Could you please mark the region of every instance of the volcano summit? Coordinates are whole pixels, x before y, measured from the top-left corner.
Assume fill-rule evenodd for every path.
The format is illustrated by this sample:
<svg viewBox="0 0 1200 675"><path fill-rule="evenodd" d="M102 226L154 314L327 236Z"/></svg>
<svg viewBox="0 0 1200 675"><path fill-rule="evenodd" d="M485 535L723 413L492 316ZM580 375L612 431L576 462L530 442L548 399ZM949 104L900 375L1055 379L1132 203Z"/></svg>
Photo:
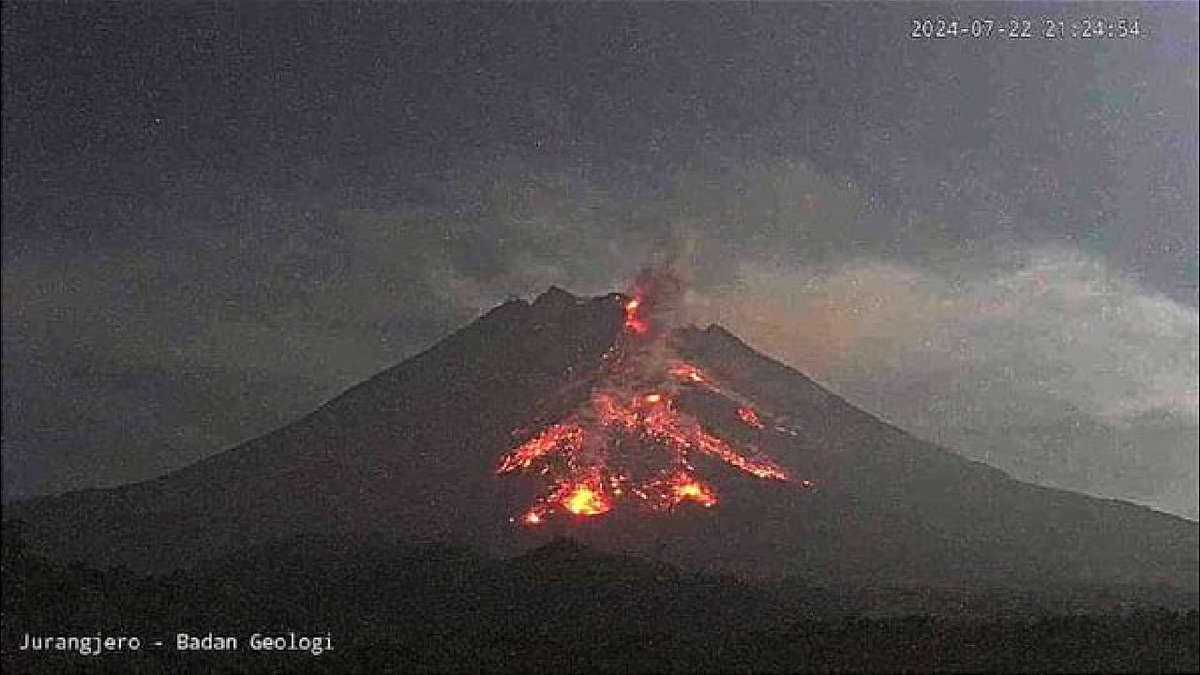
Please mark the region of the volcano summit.
<svg viewBox="0 0 1200 675"><path fill-rule="evenodd" d="M696 462L702 459L714 459L761 479L788 481L793 479L779 464L758 454L755 445L716 437L698 415L681 408L690 399L705 398L709 408L734 409L739 419L753 430L742 436L756 436L767 429L746 397L722 389L698 367L684 359L660 315L679 285L670 275L645 272L639 277L631 297L624 301L625 320L622 331L602 357L602 365L579 374L561 390L581 392L585 401L564 418L542 426L538 432L504 457L497 473L534 472L550 478L552 487L521 519L527 525L539 525L556 509L583 516L603 515L613 508L615 500L633 501L653 509L672 510L689 501L711 508L718 502L713 486L697 477ZM774 426L776 433L796 433L783 426ZM812 480L802 479L798 484L812 488ZM554 407L562 407L560 393Z"/></svg>
<svg viewBox="0 0 1200 675"><path fill-rule="evenodd" d="M24 520L31 543L59 558L157 571L180 568L282 536L330 533L455 542L502 554L528 550L564 533L603 549L638 552L679 564L774 575L793 574L821 583L1025 586L1093 584L1166 587L1194 594L1198 584L1198 524L1135 505L1030 485L899 430L850 405L801 374L754 351L720 326L675 326L662 297L678 290L668 279L643 277L631 293L582 299L553 287L532 302L508 301L424 352L349 390L297 422L164 477L113 489L89 490L11 504L5 517Z"/></svg>

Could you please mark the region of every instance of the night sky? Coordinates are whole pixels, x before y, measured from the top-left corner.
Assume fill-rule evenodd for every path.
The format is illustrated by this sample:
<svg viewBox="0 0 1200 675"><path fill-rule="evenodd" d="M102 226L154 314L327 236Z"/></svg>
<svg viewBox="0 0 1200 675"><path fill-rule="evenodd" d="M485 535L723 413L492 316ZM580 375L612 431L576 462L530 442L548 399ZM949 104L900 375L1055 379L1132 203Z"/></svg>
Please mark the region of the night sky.
<svg viewBox="0 0 1200 675"><path fill-rule="evenodd" d="M689 313L698 324L716 321L880 417L1031 481L1133 500L1194 518L1198 515L1197 5L939 5L946 15L1080 19L1092 13L1139 18L1143 37L1124 40L912 40L910 19L934 14L935 6L848 4L242 4L114 5L60 2L3 4L3 499L146 479L178 468L295 419L341 391L421 350L509 296L531 297L553 283L585 295L621 289L640 266L679 239L691 242Z"/></svg>

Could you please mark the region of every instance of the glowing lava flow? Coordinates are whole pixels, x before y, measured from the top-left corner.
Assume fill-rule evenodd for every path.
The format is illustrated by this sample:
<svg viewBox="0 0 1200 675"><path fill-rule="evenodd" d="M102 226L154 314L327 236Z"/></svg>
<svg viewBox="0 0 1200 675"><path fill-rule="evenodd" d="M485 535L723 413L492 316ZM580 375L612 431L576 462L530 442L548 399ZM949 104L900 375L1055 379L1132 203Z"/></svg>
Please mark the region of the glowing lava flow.
<svg viewBox="0 0 1200 675"><path fill-rule="evenodd" d="M714 506L717 502L716 498L711 486L703 482L696 480L685 474L680 474L672 484L672 493L675 503L686 501L693 501L706 508Z"/></svg>
<svg viewBox="0 0 1200 675"><path fill-rule="evenodd" d="M564 507L573 514L589 516L604 514L612 508L611 502L601 486L595 480L568 486L559 499Z"/></svg>
<svg viewBox="0 0 1200 675"><path fill-rule="evenodd" d="M627 302L625 306L625 328L630 331L639 335L643 335L649 331L649 325L644 319L640 317L638 311L642 301L636 297Z"/></svg>
<svg viewBox="0 0 1200 675"><path fill-rule="evenodd" d="M579 517L601 516L613 510L620 502L628 501L657 510L673 510L688 502L709 509L719 502L715 487L695 476L694 459L705 455L761 479L790 481L789 472L748 446L737 446L707 431L699 419L677 408L673 395L685 387L722 395L736 410L736 416L756 433L766 428L756 412L739 395L724 392L706 374L682 359L668 346L666 336L651 318L656 299L646 297L646 285L637 286L634 297L624 302L624 329L593 386L591 394L582 406L523 442L501 459L497 474L536 474L550 480L550 488L520 519L525 525L542 525L551 514L564 512ZM806 479L798 484L812 486Z"/></svg>
<svg viewBox="0 0 1200 675"><path fill-rule="evenodd" d="M749 426L759 429L763 429L765 426L753 408L747 407L740 407L737 412L740 419Z"/></svg>
<svg viewBox="0 0 1200 675"><path fill-rule="evenodd" d="M498 470L501 474L528 468L536 461L554 451L572 452L580 449L585 431L577 424L555 424L504 457Z"/></svg>

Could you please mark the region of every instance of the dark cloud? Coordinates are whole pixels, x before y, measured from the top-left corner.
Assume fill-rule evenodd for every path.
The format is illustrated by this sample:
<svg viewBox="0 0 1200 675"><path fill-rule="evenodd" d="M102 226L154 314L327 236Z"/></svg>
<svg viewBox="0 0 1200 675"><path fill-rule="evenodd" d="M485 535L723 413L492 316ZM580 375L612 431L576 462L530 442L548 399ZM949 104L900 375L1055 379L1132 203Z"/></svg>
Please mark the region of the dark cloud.
<svg viewBox="0 0 1200 675"><path fill-rule="evenodd" d="M746 277L736 292L710 299L705 313L739 329L755 344L816 376L855 402L903 426L1031 480L1140 501L1177 512L1196 514L1197 470L1191 439L1197 438L1197 334L1200 328L1196 310L1139 286L1103 262L1076 249L1034 248L1010 253L1022 262L980 263L973 275L942 276L938 270L863 258L826 271L746 264Z"/></svg>

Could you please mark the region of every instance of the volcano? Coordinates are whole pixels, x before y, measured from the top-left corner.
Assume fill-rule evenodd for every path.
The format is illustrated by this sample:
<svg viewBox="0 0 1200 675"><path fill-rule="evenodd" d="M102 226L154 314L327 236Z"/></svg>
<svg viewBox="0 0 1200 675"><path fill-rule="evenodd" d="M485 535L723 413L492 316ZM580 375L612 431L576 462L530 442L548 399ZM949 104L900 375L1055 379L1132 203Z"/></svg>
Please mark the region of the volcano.
<svg viewBox="0 0 1200 675"><path fill-rule="evenodd" d="M583 299L553 287L533 301L507 301L426 351L355 387L290 425L158 479L111 489L88 490L10 504L4 517L22 520L31 543L60 559L154 571L178 569L277 538L305 534L345 534L460 543L498 554L517 554L566 535L598 548L643 555L682 565L761 575L792 575L827 584L912 584L1035 587L1087 584L1153 586L1197 591L1198 524L1135 505L1031 485L906 433L851 405L800 373L752 350L724 328L674 325L661 280L646 278L629 293Z"/></svg>

